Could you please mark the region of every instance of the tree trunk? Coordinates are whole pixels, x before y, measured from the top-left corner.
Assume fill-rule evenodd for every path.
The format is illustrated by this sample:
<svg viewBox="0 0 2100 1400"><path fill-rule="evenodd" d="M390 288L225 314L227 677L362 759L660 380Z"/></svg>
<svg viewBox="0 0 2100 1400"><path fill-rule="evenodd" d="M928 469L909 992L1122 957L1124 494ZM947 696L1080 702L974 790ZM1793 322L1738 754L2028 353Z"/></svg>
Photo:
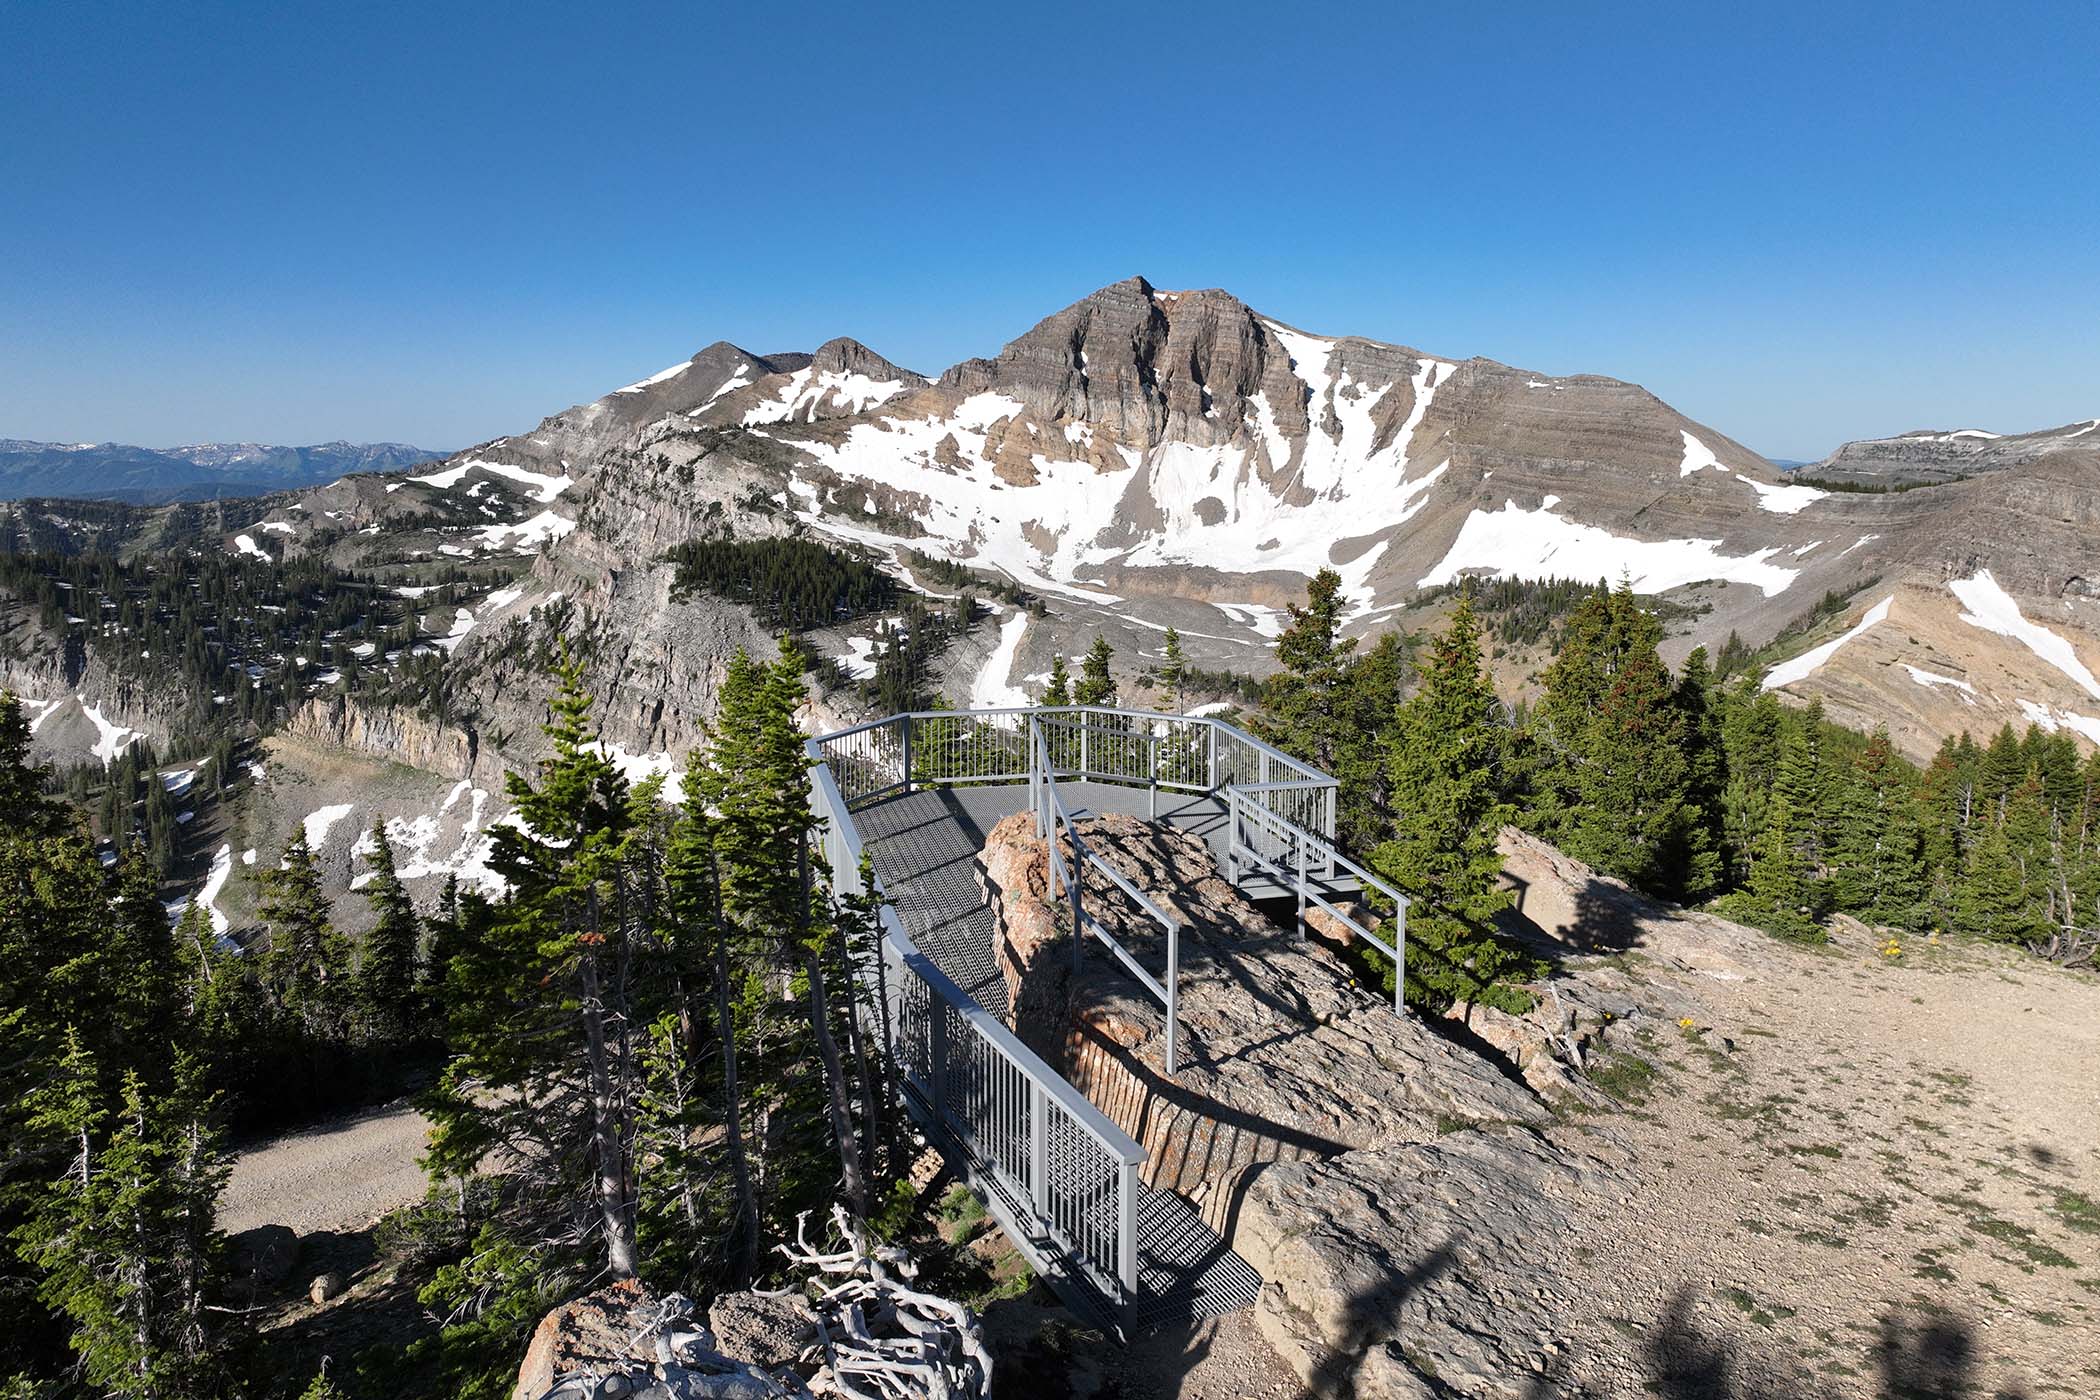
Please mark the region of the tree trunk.
<svg viewBox="0 0 2100 1400"><path fill-rule="evenodd" d="M808 936L811 887L807 834L798 841L798 867L802 896L798 907L797 928L808 983L810 1019L825 1073L829 1114L841 1161L843 1190L857 1222L867 1220L867 1191L855 1134L850 1118L850 1109L839 1050L829 1027L822 958Z"/></svg>
<svg viewBox="0 0 2100 1400"><path fill-rule="evenodd" d="M850 938L840 937L839 942L839 961L847 997L849 1048L857 1068L868 1137L866 1168L872 1174L880 1174L882 1154L887 1141L879 1085L873 1070L863 1030L861 1010L865 993L855 972Z"/></svg>
<svg viewBox="0 0 2100 1400"><path fill-rule="evenodd" d="M608 1271L615 1280L631 1280L639 1275L634 1223L625 1152L617 1118L617 1099L610 1070L603 1003L595 954L587 952L580 959L582 1015L592 1116L592 1136L596 1173L596 1195L606 1242Z"/></svg>
<svg viewBox="0 0 2100 1400"><path fill-rule="evenodd" d="M756 1197L742 1129L742 1110L735 1022L728 987L728 926L717 913L714 928L713 986L716 1018L722 1058L725 1141L735 1191L737 1224L733 1236L733 1279L739 1283L747 1281L754 1272L757 1246L758 1216Z"/></svg>

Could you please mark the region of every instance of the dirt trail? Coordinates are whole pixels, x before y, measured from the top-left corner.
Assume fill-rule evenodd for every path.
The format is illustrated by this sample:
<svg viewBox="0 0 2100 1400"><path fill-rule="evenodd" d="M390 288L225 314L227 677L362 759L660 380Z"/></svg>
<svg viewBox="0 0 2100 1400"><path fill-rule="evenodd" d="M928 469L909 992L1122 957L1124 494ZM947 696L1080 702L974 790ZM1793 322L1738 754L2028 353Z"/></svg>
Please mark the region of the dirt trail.
<svg viewBox="0 0 2100 1400"><path fill-rule="evenodd" d="M271 1223L288 1226L303 1236L317 1231L348 1232L362 1229L381 1214L424 1196L425 1177L417 1162L425 1147L428 1122L404 1102L397 1102L312 1129L275 1139L238 1154L219 1205L218 1222L229 1234Z"/></svg>

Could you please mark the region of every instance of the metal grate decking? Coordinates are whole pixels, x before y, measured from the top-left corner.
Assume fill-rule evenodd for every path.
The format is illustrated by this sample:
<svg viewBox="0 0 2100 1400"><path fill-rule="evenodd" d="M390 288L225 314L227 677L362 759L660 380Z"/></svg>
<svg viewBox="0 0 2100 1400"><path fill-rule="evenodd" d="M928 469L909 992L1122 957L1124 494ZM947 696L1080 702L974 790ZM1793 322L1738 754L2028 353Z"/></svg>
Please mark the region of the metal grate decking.
<svg viewBox="0 0 2100 1400"><path fill-rule="evenodd" d="M926 789L872 803L853 814L868 855L906 929L919 948L985 1008L1004 1019L1007 1007L1004 984L992 956L993 918L975 861L996 822L1028 807L1029 793L1025 784ZM1256 1301L1262 1280L1178 1195L1142 1186L1139 1207L1138 1251L1143 1287L1138 1325L1154 1329L1232 1311ZM1161 791L1155 819L1195 832L1221 854L1227 824L1224 803L1206 795ZM1074 816L1114 813L1148 816L1151 796L1146 789L1088 782L1065 782L1059 786Z"/></svg>

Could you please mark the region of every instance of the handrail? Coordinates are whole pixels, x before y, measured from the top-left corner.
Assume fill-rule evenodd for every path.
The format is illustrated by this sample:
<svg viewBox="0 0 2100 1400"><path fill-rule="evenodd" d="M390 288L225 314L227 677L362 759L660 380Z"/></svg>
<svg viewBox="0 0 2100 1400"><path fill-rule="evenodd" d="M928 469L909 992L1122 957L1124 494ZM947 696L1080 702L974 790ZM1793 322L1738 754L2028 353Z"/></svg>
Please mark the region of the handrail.
<svg viewBox="0 0 2100 1400"><path fill-rule="evenodd" d="M1171 1079L1178 1071L1178 968L1180 922L1096 852L1079 833L1057 790L1054 769L1048 761L1047 742L1038 716L1030 715L1031 784L1041 796L1042 805L1036 809L1037 834L1045 841L1061 891L1071 898L1075 965L1087 931L1091 931L1163 1004L1166 1012L1166 1032L1163 1060L1165 1074ZM1144 912L1161 924L1167 938L1167 965L1165 982L1151 975L1083 904L1084 871L1089 865L1099 870ZM1059 847L1059 822L1065 838L1071 841L1080 878L1075 882Z"/></svg>
<svg viewBox="0 0 2100 1400"><path fill-rule="evenodd" d="M1231 790L1227 852L1235 864L1242 852L1266 868L1281 882L1294 885L1298 901L1298 920L1302 931L1308 899L1348 926L1356 936L1385 954L1395 964L1394 993L1395 1011L1405 1015L1406 921L1411 898L1343 854L1326 839L1308 831L1270 809L1244 802L1238 790ZM1306 851L1319 850L1327 862L1353 875L1362 885L1376 889L1394 904L1394 935L1391 944L1379 938L1373 930L1308 885ZM1242 843L1239 838L1240 820L1251 811L1254 820L1271 827L1292 842L1299 854L1294 871L1285 869L1256 846Z"/></svg>
<svg viewBox="0 0 2100 1400"><path fill-rule="evenodd" d="M912 959L923 961L927 978L954 999L966 1020L1025 1070L1037 1071L1050 1082L1052 1097L1109 1151L1135 1164L1146 1160L1146 1152L1078 1090L1062 1080L1037 1054L926 957L906 931L887 898L880 905L886 938L901 946ZM857 871L865 846L852 822L839 827L847 858ZM820 760L811 768L816 782L829 790L826 795L834 811L844 810L828 768ZM880 876L875 876L876 894L882 895Z"/></svg>
<svg viewBox="0 0 2100 1400"><path fill-rule="evenodd" d="M1035 1267L1056 1283L1067 1276L1106 1296L1127 1322L1134 1316L1141 1280L1137 1242L1143 1148L919 950L871 868L863 880L864 845L819 739L806 740L814 809L821 818L835 890L874 894L884 962L896 972L885 988L897 1055L907 1089L906 1106L945 1150L952 1141L978 1195ZM1073 1129L1098 1152L1092 1163L1074 1146ZM956 1018L960 1041L951 1042L950 1013ZM919 1011L913 988L924 988L924 1009Z"/></svg>

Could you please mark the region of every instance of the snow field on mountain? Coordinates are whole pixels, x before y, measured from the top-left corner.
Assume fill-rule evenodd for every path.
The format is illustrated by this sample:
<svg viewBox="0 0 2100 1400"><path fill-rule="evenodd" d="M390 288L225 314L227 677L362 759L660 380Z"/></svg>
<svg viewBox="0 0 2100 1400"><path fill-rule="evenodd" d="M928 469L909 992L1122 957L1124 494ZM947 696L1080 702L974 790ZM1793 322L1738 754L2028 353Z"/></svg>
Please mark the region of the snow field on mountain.
<svg viewBox="0 0 2100 1400"><path fill-rule="evenodd" d="M2016 601L1998 584L1989 570L1983 568L1969 578L1949 581L1947 586L1966 609L1958 616L1961 622L2019 641L2039 658L2064 674L2095 698L2100 700L2100 682L2078 655L2072 643L2059 634L2024 617Z"/></svg>
<svg viewBox="0 0 2100 1400"><path fill-rule="evenodd" d="M558 476L533 471L520 466L478 458L462 460L440 472L409 478L414 481L440 489L453 489L470 471L479 470L515 481L531 488L535 502L544 505L551 504L574 484L574 478L566 472ZM468 493L474 495L480 486L478 482Z"/></svg>
<svg viewBox="0 0 2100 1400"><path fill-rule="evenodd" d="M814 421L818 410L827 403L849 413L862 413L887 401L903 391L907 384L902 379L878 381L859 373L835 371L818 372L805 368L792 373L776 398L759 404L746 412L741 422L747 427L779 422Z"/></svg>
<svg viewBox="0 0 2100 1400"><path fill-rule="evenodd" d="M1616 583L1623 574L1637 593L1658 593L1701 580L1724 580L1758 586L1768 598L1787 589L1800 572L1767 561L1780 550L1776 546L1737 556L1720 552L1721 540L1693 539L1646 541L1621 536L1553 513L1551 498L1535 510L1525 510L1510 499L1500 511L1473 510L1440 564L1417 582L1420 588L1452 583L1468 570L1479 570L1496 577L1602 579Z"/></svg>
<svg viewBox="0 0 2100 1400"><path fill-rule="evenodd" d="M1026 691L1009 682L1020 642L1027 630L1028 618L1026 612L1018 610L1001 623L999 640L987 661L973 679L969 704L974 709L1026 706L1032 699Z"/></svg>

